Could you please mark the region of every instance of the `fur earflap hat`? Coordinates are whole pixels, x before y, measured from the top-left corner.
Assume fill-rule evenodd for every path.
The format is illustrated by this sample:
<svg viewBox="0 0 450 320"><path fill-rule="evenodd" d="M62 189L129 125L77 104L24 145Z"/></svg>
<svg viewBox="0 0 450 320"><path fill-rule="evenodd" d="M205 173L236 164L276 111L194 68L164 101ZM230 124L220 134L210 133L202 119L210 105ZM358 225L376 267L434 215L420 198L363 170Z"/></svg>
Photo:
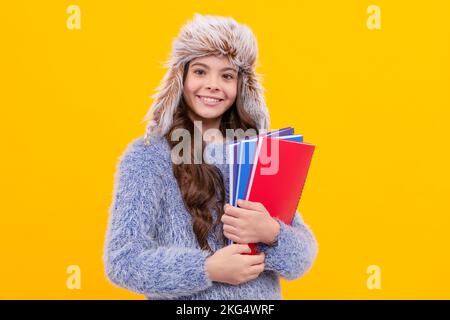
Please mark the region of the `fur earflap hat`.
<svg viewBox="0 0 450 320"><path fill-rule="evenodd" d="M259 130L268 130L270 121L269 115L263 94L263 88L260 83L260 77L255 70L258 51L257 42L251 30L245 25L237 23L233 18L200 14L196 13L193 20L185 24L177 37L173 42L173 48L170 58L165 64L167 71L155 93L151 96L154 100L144 120L148 122L145 134L145 142L148 143L151 136L162 136L168 132L172 124L174 113L180 102L183 92L183 79L184 69L188 62L195 58L209 56L227 56L231 64L236 67L242 78L242 88L238 94L244 109L256 123Z"/></svg>

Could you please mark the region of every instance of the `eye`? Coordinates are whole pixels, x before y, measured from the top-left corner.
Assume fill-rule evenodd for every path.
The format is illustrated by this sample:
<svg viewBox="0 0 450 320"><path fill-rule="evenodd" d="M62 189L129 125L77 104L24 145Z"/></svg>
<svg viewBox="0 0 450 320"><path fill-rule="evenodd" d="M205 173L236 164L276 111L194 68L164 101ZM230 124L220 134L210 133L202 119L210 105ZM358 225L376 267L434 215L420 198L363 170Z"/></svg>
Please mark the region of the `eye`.
<svg viewBox="0 0 450 320"><path fill-rule="evenodd" d="M195 75L196 74L200 74L204 73L204 71L200 69L196 69L198 70L194 70Z"/></svg>
<svg viewBox="0 0 450 320"><path fill-rule="evenodd" d="M224 77L228 80L230 80L234 78L232 74L225 74Z"/></svg>

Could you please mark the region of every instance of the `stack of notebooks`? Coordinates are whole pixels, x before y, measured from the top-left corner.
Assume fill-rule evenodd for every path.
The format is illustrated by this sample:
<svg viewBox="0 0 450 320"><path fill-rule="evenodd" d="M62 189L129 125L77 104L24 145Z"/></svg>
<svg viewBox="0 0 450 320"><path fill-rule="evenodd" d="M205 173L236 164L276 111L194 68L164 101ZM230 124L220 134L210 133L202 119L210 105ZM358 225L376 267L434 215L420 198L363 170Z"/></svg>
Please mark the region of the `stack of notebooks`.
<svg viewBox="0 0 450 320"><path fill-rule="evenodd" d="M315 146L303 142L303 136L294 134L294 128L289 127L247 138L229 145L227 152L230 176L230 193L229 204L237 207L237 200L242 199L263 204L272 217L276 218L290 225L293 221L306 179ZM251 255L257 254L256 244L249 244ZM233 243L230 239L229 244Z"/></svg>

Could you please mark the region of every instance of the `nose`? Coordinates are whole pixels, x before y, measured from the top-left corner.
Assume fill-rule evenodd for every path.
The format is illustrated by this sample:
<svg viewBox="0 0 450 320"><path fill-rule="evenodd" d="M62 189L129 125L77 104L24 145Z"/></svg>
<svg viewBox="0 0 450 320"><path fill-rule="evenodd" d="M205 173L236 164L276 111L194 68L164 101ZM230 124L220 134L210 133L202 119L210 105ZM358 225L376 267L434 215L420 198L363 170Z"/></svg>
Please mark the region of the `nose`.
<svg viewBox="0 0 450 320"><path fill-rule="evenodd" d="M220 89L215 85L207 85L206 88L212 91Z"/></svg>
<svg viewBox="0 0 450 320"><path fill-rule="evenodd" d="M206 87L209 90L213 90L211 91L218 90L220 89L217 83L217 79L216 81L215 77L210 77L208 80Z"/></svg>

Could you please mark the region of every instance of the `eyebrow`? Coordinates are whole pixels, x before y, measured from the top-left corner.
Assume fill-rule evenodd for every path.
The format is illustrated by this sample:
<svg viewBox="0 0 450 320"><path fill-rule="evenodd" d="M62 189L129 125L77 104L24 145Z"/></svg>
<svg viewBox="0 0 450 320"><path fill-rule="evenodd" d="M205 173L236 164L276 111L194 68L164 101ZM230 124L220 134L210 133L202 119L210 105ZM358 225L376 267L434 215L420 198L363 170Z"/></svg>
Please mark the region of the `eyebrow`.
<svg viewBox="0 0 450 320"><path fill-rule="evenodd" d="M190 66L192 66L192 67L196 65L199 65L205 67L206 69L210 69L209 66L203 63L197 62L196 62ZM236 69L230 67L226 67L224 68L223 68L219 71L223 71L230 70L236 72L237 72Z"/></svg>

